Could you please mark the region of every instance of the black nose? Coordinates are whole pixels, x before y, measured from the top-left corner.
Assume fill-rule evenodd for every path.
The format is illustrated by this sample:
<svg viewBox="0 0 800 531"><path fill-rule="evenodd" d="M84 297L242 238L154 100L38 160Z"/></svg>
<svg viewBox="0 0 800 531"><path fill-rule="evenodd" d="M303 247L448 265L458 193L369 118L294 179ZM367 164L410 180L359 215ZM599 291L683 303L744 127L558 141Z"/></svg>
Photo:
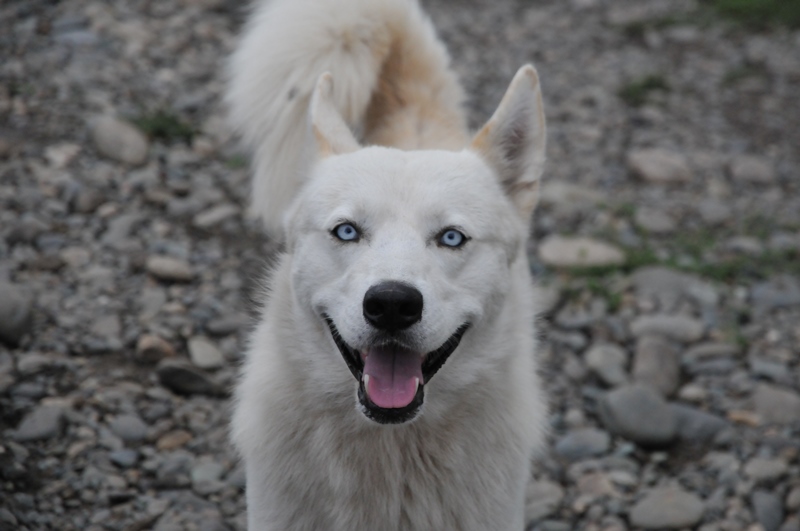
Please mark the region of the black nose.
<svg viewBox="0 0 800 531"><path fill-rule="evenodd" d="M366 320L377 328L387 331L395 331L404 329L409 327L421 319L423 304L423 297L420 291L413 287L406 284L394 281L386 281L373 286L366 292L363 303L363 314Z"/></svg>

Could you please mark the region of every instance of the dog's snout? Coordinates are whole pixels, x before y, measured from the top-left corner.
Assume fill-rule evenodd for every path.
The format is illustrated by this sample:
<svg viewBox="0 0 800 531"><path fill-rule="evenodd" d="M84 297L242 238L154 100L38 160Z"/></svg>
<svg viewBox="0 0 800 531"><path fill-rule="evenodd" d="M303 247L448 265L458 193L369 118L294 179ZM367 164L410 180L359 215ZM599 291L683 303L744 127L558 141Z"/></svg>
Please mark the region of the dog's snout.
<svg viewBox="0 0 800 531"><path fill-rule="evenodd" d="M363 314L366 320L377 328L387 331L394 331L406 329L421 319L423 304L423 297L421 292L412 286L396 281L385 281L371 287L365 295L363 303Z"/></svg>

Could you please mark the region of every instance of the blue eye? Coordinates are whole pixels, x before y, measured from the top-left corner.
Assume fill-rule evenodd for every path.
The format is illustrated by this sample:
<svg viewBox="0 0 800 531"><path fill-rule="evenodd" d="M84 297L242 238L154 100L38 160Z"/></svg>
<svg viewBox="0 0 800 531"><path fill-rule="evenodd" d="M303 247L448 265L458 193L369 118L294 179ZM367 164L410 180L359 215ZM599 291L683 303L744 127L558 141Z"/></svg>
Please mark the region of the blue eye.
<svg viewBox="0 0 800 531"><path fill-rule="evenodd" d="M350 241L357 241L360 236L358 229L354 225L350 223L342 223L334 228L332 232L334 236L340 240L349 242Z"/></svg>
<svg viewBox="0 0 800 531"><path fill-rule="evenodd" d="M467 237L461 232L455 229L447 229L439 236L438 241L439 244L445 246L453 248L457 248L462 246L467 241Z"/></svg>

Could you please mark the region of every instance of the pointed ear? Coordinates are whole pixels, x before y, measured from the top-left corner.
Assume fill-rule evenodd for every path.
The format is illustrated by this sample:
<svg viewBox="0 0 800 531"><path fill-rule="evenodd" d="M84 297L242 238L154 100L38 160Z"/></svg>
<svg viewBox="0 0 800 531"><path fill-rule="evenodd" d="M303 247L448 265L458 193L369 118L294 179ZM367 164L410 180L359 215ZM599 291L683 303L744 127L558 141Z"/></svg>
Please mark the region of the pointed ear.
<svg viewBox="0 0 800 531"><path fill-rule="evenodd" d="M496 173L506 192L522 215L527 219L532 213L538 199L538 191L545 158L546 128L541 94L537 72L532 65L525 65L517 72L494 114L473 139L471 148L484 158Z"/></svg>
<svg viewBox="0 0 800 531"><path fill-rule="evenodd" d="M320 157L346 153L359 149L359 144L337 109L333 100L333 81L330 72L325 72L318 79L312 96L309 112L313 137L316 144L316 151Z"/></svg>

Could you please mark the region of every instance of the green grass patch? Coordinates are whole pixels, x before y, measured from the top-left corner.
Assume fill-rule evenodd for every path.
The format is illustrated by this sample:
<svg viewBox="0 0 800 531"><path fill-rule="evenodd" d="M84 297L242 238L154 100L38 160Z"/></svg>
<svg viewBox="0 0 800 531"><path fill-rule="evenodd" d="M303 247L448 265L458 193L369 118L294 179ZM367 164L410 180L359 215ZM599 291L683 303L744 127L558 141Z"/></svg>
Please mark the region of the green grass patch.
<svg viewBox="0 0 800 531"><path fill-rule="evenodd" d="M653 74L630 82L619 90L618 95L626 104L636 107L643 105L654 92L668 92L670 88L664 77L660 75Z"/></svg>
<svg viewBox="0 0 800 531"><path fill-rule="evenodd" d="M130 120L145 133L150 138L170 142L182 141L189 144L196 132L193 127L174 114L164 110L155 110L157 111L142 114Z"/></svg>
<svg viewBox="0 0 800 531"><path fill-rule="evenodd" d="M768 29L774 26L786 26L792 28L800 28L800 0L708 0L708 4L723 16L752 29Z"/></svg>

